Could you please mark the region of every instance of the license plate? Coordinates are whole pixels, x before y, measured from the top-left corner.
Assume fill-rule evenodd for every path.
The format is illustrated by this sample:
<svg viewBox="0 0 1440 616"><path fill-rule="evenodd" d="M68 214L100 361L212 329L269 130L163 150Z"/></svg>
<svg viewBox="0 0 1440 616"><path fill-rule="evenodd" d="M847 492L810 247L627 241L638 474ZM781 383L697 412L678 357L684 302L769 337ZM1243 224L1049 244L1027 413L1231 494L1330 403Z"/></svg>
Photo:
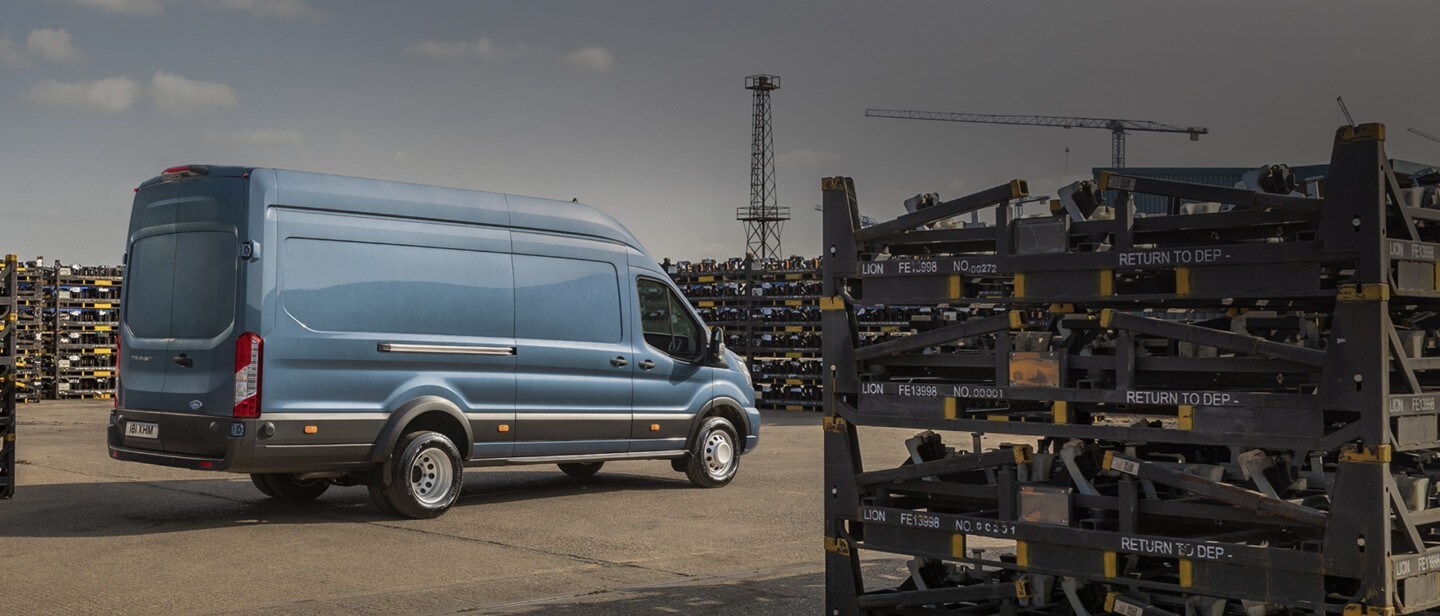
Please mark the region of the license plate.
<svg viewBox="0 0 1440 616"><path fill-rule="evenodd" d="M158 439L158 424L146 422L128 421L126 424L125 436L130 437L149 439Z"/></svg>

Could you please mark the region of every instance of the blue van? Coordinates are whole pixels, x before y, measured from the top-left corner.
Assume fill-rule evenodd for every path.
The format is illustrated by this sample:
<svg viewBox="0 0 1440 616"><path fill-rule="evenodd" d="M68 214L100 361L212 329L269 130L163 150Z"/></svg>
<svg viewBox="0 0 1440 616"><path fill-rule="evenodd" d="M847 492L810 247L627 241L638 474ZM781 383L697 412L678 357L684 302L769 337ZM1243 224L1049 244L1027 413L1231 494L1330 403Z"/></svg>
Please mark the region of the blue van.
<svg viewBox="0 0 1440 616"><path fill-rule="evenodd" d="M119 391L107 434L111 458L194 469L247 473L266 496L298 501L314 499L333 485L365 485L379 509L414 518L437 517L457 500L466 466L553 463L570 476L590 476L610 460L667 459L697 487L723 487L735 477L740 455L757 447L760 421L747 367L723 346L720 330L708 330L640 242L612 217L580 203L263 168L188 165L169 169L137 188L128 232L119 342Z"/></svg>

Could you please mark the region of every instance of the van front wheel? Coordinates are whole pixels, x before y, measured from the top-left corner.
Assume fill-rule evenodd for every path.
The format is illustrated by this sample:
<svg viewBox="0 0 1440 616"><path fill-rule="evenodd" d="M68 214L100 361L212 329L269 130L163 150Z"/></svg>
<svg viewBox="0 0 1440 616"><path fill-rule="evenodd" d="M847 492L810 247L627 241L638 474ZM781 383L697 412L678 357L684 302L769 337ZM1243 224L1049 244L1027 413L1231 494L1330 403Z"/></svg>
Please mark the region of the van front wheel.
<svg viewBox="0 0 1440 616"><path fill-rule="evenodd" d="M458 449L449 438L437 432L429 431L418 431L407 434L400 439L390 462L391 469L388 484L380 489L381 494L400 515L420 519L434 518L448 510L459 497L463 479L463 466Z"/></svg>
<svg viewBox="0 0 1440 616"><path fill-rule="evenodd" d="M720 488L730 483L738 469L740 452L737 446L737 432L731 423L725 418L716 416L707 418L700 428L690 452L686 458L685 473L693 485L704 488Z"/></svg>

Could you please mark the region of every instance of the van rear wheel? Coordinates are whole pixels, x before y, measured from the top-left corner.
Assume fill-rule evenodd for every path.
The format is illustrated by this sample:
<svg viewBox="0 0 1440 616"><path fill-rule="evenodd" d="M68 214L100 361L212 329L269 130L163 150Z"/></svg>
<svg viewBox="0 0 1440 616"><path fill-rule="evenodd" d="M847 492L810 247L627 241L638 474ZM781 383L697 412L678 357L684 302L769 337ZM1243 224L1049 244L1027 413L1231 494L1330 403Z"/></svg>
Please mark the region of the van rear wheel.
<svg viewBox="0 0 1440 616"><path fill-rule="evenodd" d="M605 462L593 462L591 463L559 463L558 466L566 475L573 477L589 477L595 475L603 466Z"/></svg>
<svg viewBox="0 0 1440 616"><path fill-rule="evenodd" d="M451 440L441 433L430 431L419 431L406 434L399 441L389 463L390 471L387 484L377 489L398 515L419 519L434 518L448 510L459 497L463 481L463 464L458 450Z"/></svg>
<svg viewBox="0 0 1440 616"><path fill-rule="evenodd" d="M250 477L255 487L267 497L278 498L275 492L270 487L264 474L252 473Z"/></svg>
<svg viewBox="0 0 1440 616"><path fill-rule="evenodd" d="M737 443L737 432L732 424L723 417L715 416L706 419L698 432L690 453L686 456L685 472L687 477L695 486L705 488L718 488L729 484L738 470L740 453Z"/></svg>
<svg viewBox="0 0 1440 616"><path fill-rule="evenodd" d="M328 490L330 483L323 479L302 480L296 475L290 474L274 473L263 475L273 497L285 500L299 502L314 500Z"/></svg>

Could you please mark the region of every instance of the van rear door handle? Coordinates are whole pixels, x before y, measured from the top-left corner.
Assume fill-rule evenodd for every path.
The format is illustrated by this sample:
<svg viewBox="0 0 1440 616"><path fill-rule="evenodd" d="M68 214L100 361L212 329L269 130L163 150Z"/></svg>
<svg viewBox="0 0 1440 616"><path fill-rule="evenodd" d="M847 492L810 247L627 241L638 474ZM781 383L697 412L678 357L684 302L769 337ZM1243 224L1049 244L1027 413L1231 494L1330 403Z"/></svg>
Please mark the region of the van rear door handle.
<svg viewBox="0 0 1440 616"><path fill-rule="evenodd" d="M172 361L176 364L186 368L193 367L193 359L184 353L182 353L172 358Z"/></svg>
<svg viewBox="0 0 1440 616"><path fill-rule="evenodd" d="M642 361L638 364L640 368L646 370L650 370L654 368L656 364L651 360L647 359Z"/></svg>
<svg viewBox="0 0 1440 616"><path fill-rule="evenodd" d="M617 367L622 367L628 365L629 362L622 356L618 356L610 360L611 365Z"/></svg>

